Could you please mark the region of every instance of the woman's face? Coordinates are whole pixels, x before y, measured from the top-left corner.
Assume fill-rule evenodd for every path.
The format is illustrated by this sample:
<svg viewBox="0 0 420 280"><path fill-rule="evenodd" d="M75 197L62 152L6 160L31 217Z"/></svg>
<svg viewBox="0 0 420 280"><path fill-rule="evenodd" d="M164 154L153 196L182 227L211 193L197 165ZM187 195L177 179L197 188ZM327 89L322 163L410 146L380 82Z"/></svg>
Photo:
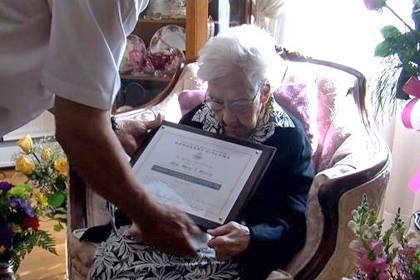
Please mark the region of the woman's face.
<svg viewBox="0 0 420 280"><path fill-rule="evenodd" d="M260 100L260 96L259 89L253 92L246 85L245 79L240 72L236 72L231 75L213 80L208 82L207 96L206 99L209 106L215 113L216 119L224 126L224 134L231 137L242 138L248 138L253 132L256 127L259 116L263 106Z"/></svg>

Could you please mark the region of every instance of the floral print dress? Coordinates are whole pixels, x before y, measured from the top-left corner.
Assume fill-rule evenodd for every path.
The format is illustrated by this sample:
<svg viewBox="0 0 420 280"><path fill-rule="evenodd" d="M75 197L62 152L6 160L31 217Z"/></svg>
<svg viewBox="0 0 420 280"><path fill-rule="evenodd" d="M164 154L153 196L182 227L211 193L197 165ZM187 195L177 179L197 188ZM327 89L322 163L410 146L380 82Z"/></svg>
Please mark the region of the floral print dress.
<svg viewBox="0 0 420 280"><path fill-rule="evenodd" d="M100 244L96 252L94 262L90 272L90 279L117 280L151 279L174 280L180 279L184 280L212 279L216 280L233 279L239 279L237 264L229 261L220 261L216 260L213 249L203 247L198 250L198 256L194 258L181 258L166 254L151 247L139 243L131 239L127 232L129 227L125 226L118 229L116 233L112 233L110 237L104 242Z"/></svg>

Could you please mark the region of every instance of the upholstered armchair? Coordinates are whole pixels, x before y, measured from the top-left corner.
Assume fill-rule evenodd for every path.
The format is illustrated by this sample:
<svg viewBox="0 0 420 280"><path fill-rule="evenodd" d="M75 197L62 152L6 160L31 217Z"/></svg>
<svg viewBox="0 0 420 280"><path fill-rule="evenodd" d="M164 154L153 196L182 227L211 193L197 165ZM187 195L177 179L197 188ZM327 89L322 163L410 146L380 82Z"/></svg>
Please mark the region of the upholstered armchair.
<svg viewBox="0 0 420 280"><path fill-rule="evenodd" d="M349 245L353 237L347 225L351 217L351 211L359 205L362 194L366 194L370 205L376 210L380 210L389 176L391 161L390 153L382 138L378 134L365 106L365 78L360 72L347 66L306 57L278 48L278 52L289 64L281 87L273 93L276 101L300 119L303 123L312 144L313 152L312 161L316 174L309 194L307 212L307 234L305 246L292 261L284 271L274 271L268 279L286 279L288 273L296 279L340 279L351 274L354 267ZM95 243L80 242L71 232L74 230L105 223L109 220L105 207L105 201L85 186L76 173L72 171L70 194L69 243L69 269L70 279L84 279L91 263L95 249ZM165 89L142 109L124 114L118 117L131 117L144 118L150 111L161 112L167 120L177 122L182 115L203 99L203 91L195 81L196 66L194 62L184 62L179 68L176 74Z"/></svg>

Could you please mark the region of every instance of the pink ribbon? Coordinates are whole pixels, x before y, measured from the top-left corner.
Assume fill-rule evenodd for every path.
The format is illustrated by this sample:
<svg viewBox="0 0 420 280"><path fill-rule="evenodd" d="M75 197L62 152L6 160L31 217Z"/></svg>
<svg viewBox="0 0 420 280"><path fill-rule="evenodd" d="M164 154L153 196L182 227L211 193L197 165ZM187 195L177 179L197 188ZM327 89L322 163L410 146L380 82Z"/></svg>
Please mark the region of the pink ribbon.
<svg viewBox="0 0 420 280"><path fill-rule="evenodd" d="M404 108L401 115L403 124L406 128L412 129L413 128L413 124L411 120L412 116L411 113L412 115L413 108L416 103L419 99L415 98L409 101Z"/></svg>
<svg viewBox="0 0 420 280"><path fill-rule="evenodd" d="M416 104L420 97L420 80L416 77L412 76L404 85L402 89L408 94L413 97L406 105L403 110L401 115L404 126L410 129L415 129L420 130L420 120L417 118L420 118L420 103Z"/></svg>
<svg viewBox="0 0 420 280"><path fill-rule="evenodd" d="M414 109L415 106L420 97L420 80L414 76L409 79L403 87L403 91L410 95L415 97L407 103L403 110L402 115L402 121L405 127L410 128L420 129L420 127L417 127L418 121L414 119L419 117L418 111L419 109L417 105L416 108L418 109ZM409 181L408 186L412 192L420 192L420 167ZM415 125L412 120L416 123Z"/></svg>

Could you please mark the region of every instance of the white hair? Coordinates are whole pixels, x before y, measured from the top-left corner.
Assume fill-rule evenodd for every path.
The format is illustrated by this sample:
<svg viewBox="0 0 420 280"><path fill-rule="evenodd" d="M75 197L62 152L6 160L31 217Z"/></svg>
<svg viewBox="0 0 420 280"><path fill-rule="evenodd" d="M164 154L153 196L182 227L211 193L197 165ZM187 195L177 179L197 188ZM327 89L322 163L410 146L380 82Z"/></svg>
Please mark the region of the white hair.
<svg viewBox="0 0 420 280"><path fill-rule="evenodd" d="M266 80L270 83L271 89L275 89L280 82L285 70L285 63L275 51L275 43L273 37L263 30L254 25L242 25L235 27L229 28L208 41L201 51L198 61L199 69L197 74L199 78L205 81L209 81L223 77L227 77L238 70L242 72L250 88L256 90L260 82Z"/></svg>

